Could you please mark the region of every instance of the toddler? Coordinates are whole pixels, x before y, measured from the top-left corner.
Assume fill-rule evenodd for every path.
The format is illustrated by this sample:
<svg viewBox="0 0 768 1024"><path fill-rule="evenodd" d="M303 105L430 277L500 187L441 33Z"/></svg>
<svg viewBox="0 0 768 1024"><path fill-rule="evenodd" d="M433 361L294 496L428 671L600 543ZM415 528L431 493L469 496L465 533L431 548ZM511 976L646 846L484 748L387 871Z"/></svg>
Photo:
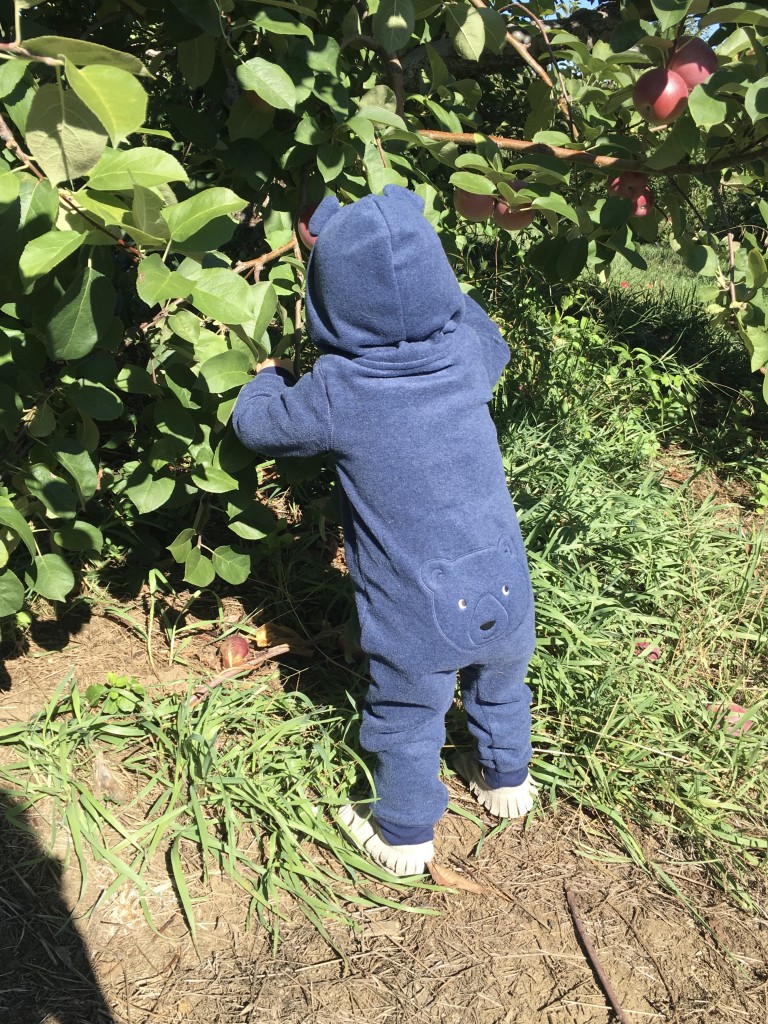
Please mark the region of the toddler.
<svg viewBox="0 0 768 1024"><path fill-rule="evenodd" d="M476 798L496 817L516 817L531 809L536 788L530 776L530 691L524 681L535 641L533 598L524 549L488 404L510 354L497 328L477 304L462 293L435 231L423 216L423 202L407 189L393 185L342 208L335 197L325 198L313 215L309 231L318 236L307 267L306 315L309 335L323 353L310 372L295 380L286 361L269 360L239 395L233 414L234 429L245 446L269 456L307 456L330 451L340 480L347 563L355 588L362 647L369 659L371 680L362 714L361 744L376 756L374 804L342 808L341 821L372 861L399 876L422 873L433 855L433 829L448 805L447 789L438 779L447 712L453 701L458 673L468 727L477 743L476 755L458 766Z"/></svg>

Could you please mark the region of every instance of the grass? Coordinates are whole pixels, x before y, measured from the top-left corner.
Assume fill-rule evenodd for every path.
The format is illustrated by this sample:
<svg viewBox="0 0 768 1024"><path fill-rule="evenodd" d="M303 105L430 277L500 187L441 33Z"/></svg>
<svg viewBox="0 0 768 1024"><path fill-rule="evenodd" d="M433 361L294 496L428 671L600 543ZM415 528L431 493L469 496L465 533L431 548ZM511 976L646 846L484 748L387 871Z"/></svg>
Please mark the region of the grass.
<svg viewBox="0 0 768 1024"><path fill-rule="evenodd" d="M582 806L594 824L705 921L702 909L681 876L695 863L742 909L765 914L763 866L768 845L768 746L765 739L766 581L762 526L750 527L735 508L663 480L669 444L684 449L686 460L747 478L762 445L763 419L749 411L751 399L707 382L707 373L729 352L716 335L681 330L701 322L687 276L632 299L611 290L549 297L545 313L531 283L509 276L492 282L502 310L514 308L512 367L494 402L506 466L527 543L537 602L539 644L529 674L535 697L535 773L544 786L542 810L560 799ZM67 679L33 720L0 731L0 744L12 748L16 761L4 760L0 777L23 806L52 804L51 828L67 830L86 885L91 858L107 863L115 876L109 892L127 883L136 887L150 920L147 890L150 867L163 855L194 936L194 881L220 869L248 894L251 914L277 938L282 917L295 903L327 938L327 920L374 903L403 906L414 887L393 882L361 859L336 830L332 814L358 780L370 781L356 741L357 710L364 682L361 670L319 654L310 666L273 681L219 687L195 707L188 701L198 679L190 677L187 693L142 700L130 714L107 714L104 702L87 707L74 679ZM321 552L332 523L332 476L326 469L318 479L294 474L285 499L297 515L290 546L266 547L251 602L263 615L310 637L344 623L350 612L349 585ZM179 665L192 630L160 602L173 582L156 576L149 604ZM714 706L744 704L755 724L749 731L734 735ZM110 773L127 784L128 799L110 800L108 783ZM151 652L152 624L133 624ZM604 857L605 845L598 838L585 856ZM718 423L724 409L735 410L732 427ZM453 744L467 741L451 718Z"/></svg>

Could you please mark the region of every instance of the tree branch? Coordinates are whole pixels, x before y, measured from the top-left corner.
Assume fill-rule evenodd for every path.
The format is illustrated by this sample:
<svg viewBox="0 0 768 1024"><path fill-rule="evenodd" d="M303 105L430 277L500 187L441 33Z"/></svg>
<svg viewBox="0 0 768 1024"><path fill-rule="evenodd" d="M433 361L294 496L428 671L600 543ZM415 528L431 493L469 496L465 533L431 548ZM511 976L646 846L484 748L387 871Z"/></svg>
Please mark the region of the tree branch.
<svg viewBox="0 0 768 1024"><path fill-rule="evenodd" d="M255 282L259 279L260 273L264 265L294 250L296 242L295 233L289 242L263 255L247 261L242 261L236 264L232 269L237 273L244 273L253 272Z"/></svg>
<svg viewBox="0 0 768 1024"><path fill-rule="evenodd" d="M546 154L568 162L606 173L621 171L641 172L651 176L671 176L676 174L692 176L703 176L713 171L735 166L747 161L759 160L768 157L768 144L761 149L738 153L702 164L678 164L660 169L647 167L642 161L608 156L584 150L572 149L524 140L509 139L498 136L487 136L480 133L456 133L419 129L416 134L433 141L450 142L463 146L473 146L486 138L503 150L531 154Z"/></svg>
<svg viewBox="0 0 768 1024"><path fill-rule="evenodd" d="M549 54L553 69L557 75L561 91L561 101L559 105L562 111L566 114L569 123L571 137L576 141L579 136L574 120L572 106L568 96L563 76L561 72L544 23L531 11L523 4L516 0L511 6L519 7L537 25Z"/></svg>

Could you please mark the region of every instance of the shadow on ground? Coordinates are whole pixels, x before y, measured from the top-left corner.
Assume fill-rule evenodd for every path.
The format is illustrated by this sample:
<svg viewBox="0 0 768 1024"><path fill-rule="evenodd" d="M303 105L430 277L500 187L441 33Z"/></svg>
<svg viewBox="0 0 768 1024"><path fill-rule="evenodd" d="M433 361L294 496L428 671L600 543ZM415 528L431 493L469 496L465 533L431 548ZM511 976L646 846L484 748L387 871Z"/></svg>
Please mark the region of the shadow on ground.
<svg viewBox="0 0 768 1024"><path fill-rule="evenodd" d="M0 1024L47 1024L55 1020L56 1024L116 1024L97 982L84 941L61 895L61 864L43 852L25 814L7 795L0 794Z"/></svg>

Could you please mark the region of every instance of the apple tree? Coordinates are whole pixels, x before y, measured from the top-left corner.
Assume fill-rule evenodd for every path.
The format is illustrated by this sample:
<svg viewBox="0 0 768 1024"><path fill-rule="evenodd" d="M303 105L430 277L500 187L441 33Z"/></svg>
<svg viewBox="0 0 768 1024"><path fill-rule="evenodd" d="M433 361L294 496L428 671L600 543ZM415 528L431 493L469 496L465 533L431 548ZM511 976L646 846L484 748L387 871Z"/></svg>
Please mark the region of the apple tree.
<svg viewBox="0 0 768 1024"><path fill-rule="evenodd" d="M29 593L60 601L75 589L80 566L140 549L146 563L172 555L192 587L206 587L217 577L236 585L246 580L258 545L280 543L280 523L256 495L262 473L227 427L236 395L257 361L272 353L302 359L302 295L310 210L329 192L348 202L392 182L414 188L452 255L473 239L501 240L549 281L573 282L586 268L606 277L617 253L642 269L641 243L669 244L702 279L701 293L711 315L740 334L758 373L768 362L766 238L768 130L768 14L763 3L708 0L606 0L592 10L553 0L505 3L417 0L105 0L100 4L3 0L0 6L0 428L4 440L0 489L0 618L18 613ZM730 223L724 198L730 189L746 197L758 215L749 223ZM517 98L511 116L492 101L501 90Z"/></svg>

